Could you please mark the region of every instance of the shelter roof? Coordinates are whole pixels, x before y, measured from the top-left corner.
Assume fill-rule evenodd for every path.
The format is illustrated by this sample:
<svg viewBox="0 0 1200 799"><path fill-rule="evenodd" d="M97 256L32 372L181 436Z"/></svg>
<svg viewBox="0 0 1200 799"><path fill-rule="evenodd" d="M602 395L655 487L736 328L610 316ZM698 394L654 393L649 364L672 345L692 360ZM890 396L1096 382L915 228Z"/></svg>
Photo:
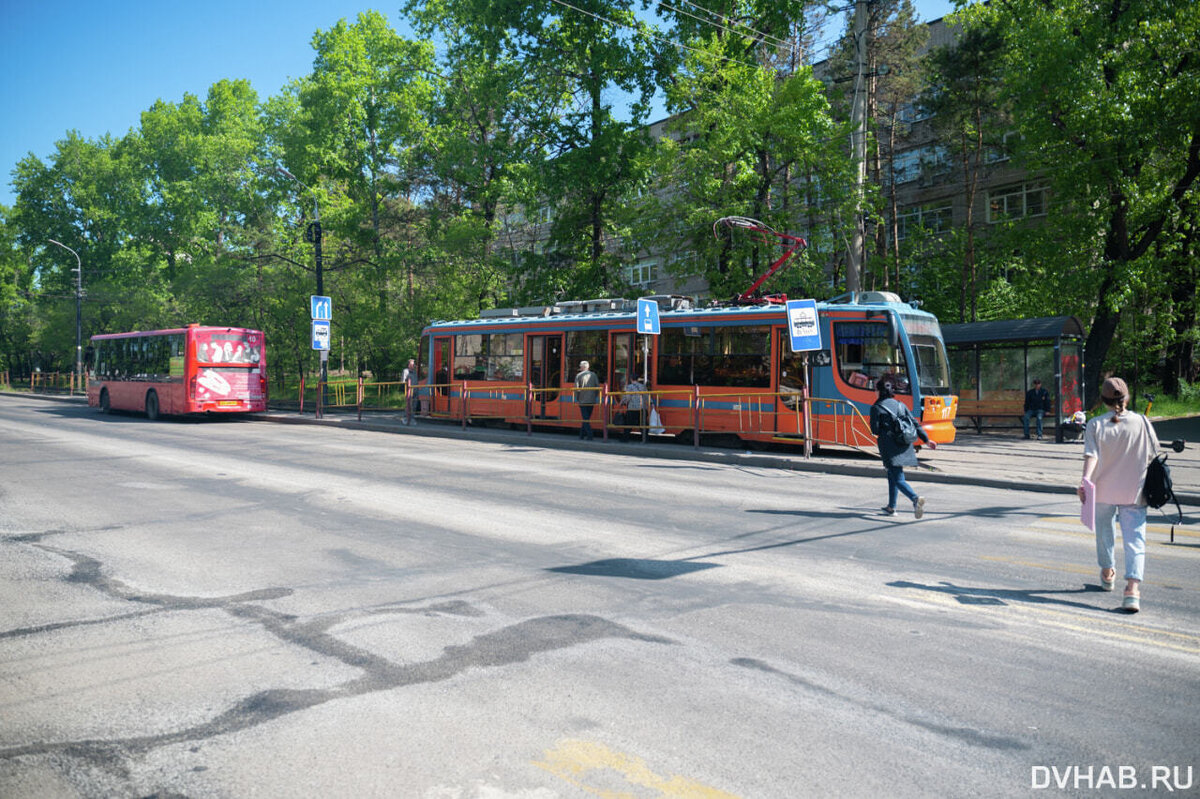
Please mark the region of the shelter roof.
<svg viewBox="0 0 1200 799"><path fill-rule="evenodd" d="M1046 341L1061 338L1081 338L1085 336L1082 324L1076 316L1047 317L954 324L946 324L941 326L945 343L949 346L982 343Z"/></svg>

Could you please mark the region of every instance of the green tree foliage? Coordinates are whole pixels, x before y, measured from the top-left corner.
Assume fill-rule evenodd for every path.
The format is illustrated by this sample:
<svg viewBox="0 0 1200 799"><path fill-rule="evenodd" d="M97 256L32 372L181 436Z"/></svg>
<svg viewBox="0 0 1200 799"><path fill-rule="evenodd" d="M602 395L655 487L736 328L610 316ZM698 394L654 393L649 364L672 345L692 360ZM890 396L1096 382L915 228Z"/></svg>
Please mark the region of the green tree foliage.
<svg viewBox="0 0 1200 799"><path fill-rule="evenodd" d="M648 195L644 237L656 229L674 237L676 249L696 255L669 265L670 270L683 277L699 274L708 282L714 296L733 296L747 289L780 254L773 243L763 248L753 238L712 230L715 219L732 215L752 217L782 232L799 230L819 199L813 194L820 189L823 214L848 198L848 191L838 192L837 187L848 187L849 162L841 146L843 132L831 120L823 86L807 68L783 78L767 67L729 57L720 36L696 42L675 82L667 89L668 106L683 110L659 144L654 191ZM811 285L822 281L808 259L791 265L787 279L777 278L763 289L776 292L790 285Z"/></svg>
<svg viewBox="0 0 1200 799"><path fill-rule="evenodd" d="M1060 251L1075 257L1056 261L1053 272L1086 276L1092 295L1085 380L1092 400L1124 312L1151 312L1174 319L1172 348L1191 337L1196 278L1187 256L1191 238L1184 226L1195 223L1194 207L1200 168L1200 62L1196 42L1200 40L1200 6L1186 0L1108 0L1098 5L1071 0L1050 5L1036 0L994 0L988 5L971 6L966 21L991 27L1003 40L1003 98L1023 139L1017 153L1025 167L1050 181L1053 210L1045 225L1063 245ZM1154 293L1153 307L1138 304L1152 295L1143 292L1164 272L1168 290ZM1176 296L1190 294L1181 308Z"/></svg>

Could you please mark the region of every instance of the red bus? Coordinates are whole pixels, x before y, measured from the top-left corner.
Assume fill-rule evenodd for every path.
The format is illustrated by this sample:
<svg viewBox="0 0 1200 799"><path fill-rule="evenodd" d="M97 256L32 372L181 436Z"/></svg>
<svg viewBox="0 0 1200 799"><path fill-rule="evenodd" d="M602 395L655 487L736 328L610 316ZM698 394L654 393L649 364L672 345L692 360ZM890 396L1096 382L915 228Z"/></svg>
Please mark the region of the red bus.
<svg viewBox="0 0 1200 799"><path fill-rule="evenodd" d="M162 415L181 415L204 413L241 413L267 410L268 393L264 335L261 331L232 327L215 327L192 324L185 328L96 335L92 337L88 361L88 404L106 413L112 410L143 412L152 420Z"/></svg>

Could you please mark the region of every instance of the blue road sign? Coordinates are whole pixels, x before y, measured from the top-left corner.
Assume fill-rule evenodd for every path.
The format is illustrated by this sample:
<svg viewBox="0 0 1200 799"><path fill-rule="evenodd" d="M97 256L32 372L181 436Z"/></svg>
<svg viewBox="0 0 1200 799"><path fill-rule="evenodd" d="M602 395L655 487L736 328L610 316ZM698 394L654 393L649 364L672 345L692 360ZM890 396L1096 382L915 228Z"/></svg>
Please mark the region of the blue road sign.
<svg viewBox="0 0 1200 799"><path fill-rule="evenodd" d="M331 316L332 306L330 297L315 295L310 295L310 300L311 318L314 320L323 320L327 321L331 320Z"/></svg>
<svg viewBox="0 0 1200 799"><path fill-rule="evenodd" d="M638 302L638 316L637 329L639 333L646 335L659 335L661 331L658 303L654 300L641 298Z"/></svg>
<svg viewBox="0 0 1200 799"><path fill-rule="evenodd" d="M331 323L327 320L312 320L312 350L327 351L330 349L331 332Z"/></svg>
<svg viewBox="0 0 1200 799"><path fill-rule="evenodd" d="M821 336L816 301L811 299L803 300L789 300L786 305L791 345L792 352L804 352L822 349Z"/></svg>

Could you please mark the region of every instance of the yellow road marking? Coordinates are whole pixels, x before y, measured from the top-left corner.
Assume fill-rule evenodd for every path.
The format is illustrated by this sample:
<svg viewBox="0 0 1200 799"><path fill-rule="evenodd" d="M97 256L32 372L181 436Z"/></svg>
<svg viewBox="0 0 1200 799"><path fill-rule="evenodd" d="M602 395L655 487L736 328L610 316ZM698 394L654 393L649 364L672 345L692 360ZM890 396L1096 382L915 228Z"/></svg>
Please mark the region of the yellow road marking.
<svg viewBox="0 0 1200 799"><path fill-rule="evenodd" d="M599 743L565 738L555 748L544 753L545 761L532 761L534 765L587 792L608 799L632 799L636 794L587 784L588 777L594 772L616 772L631 785L658 791L659 796L686 799L739 799L734 795L677 775L663 777L653 773L642 758L613 751Z"/></svg>

